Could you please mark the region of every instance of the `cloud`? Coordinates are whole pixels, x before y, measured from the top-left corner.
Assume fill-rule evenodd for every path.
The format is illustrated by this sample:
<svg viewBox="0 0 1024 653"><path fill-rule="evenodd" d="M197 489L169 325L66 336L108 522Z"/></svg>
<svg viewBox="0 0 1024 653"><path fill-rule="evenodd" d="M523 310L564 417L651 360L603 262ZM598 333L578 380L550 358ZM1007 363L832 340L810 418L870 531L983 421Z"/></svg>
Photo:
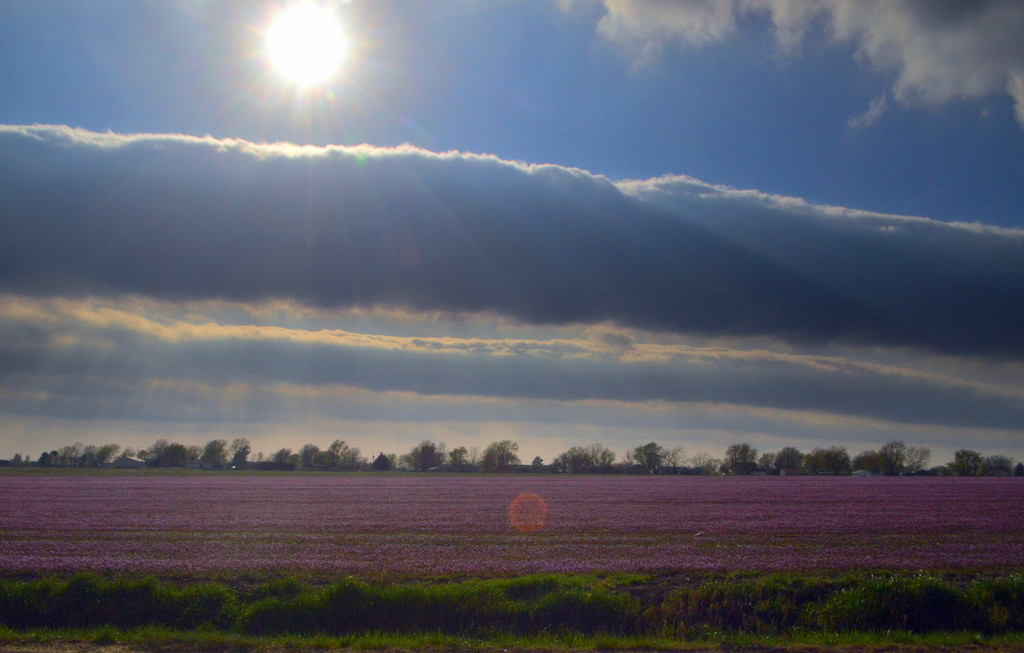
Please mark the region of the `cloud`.
<svg viewBox="0 0 1024 653"><path fill-rule="evenodd" d="M209 315L155 319L131 306L89 301L7 299L0 303L0 405L6 413L85 419L156 419L162 421L222 421L286 419L289 414L312 412L338 418L369 417L383 412L398 420L406 403L411 420L494 419L529 421L520 402L549 402L553 405L639 406L665 404L740 406L784 411L808 411L898 423L998 429L1017 429L1024 419L1024 393L1013 386L840 357L649 342L638 335L583 327L577 337L549 340L370 335L334 330L312 332L302 328L265 325L220 325ZM436 398L428 407L386 397ZM536 419L554 420L550 411L536 409ZM174 313L170 304L158 312Z"/></svg>
<svg viewBox="0 0 1024 653"><path fill-rule="evenodd" d="M848 124L851 128L859 128L870 127L888 108L888 101L884 96L880 96L872 101L866 112L850 120Z"/></svg>
<svg viewBox="0 0 1024 653"><path fill-rule="evenodd" d="M437 154L414 148L302 147L182 136L101 134L59 127L0 127L0 285L21 296L147 296L167 300L289 301L318 308L375 308L502 315L527 324L610 324L656 331L735 337L765 336L794 343L852 343L981 355L1024 357L1024 268L1024 231L883 215L808 204L802 200L713 186L685 177L619 182L553 165L530 165L463 153Z"/></svg>
<svg viewBox="0 0 1024 653"><path fill-rule="evenodd" d="M659 54L669 42L698 46L725 39L737 32L744 21L767 17L771 22L782 52L794 52L805 37L819 26L832 39L852 46L856 56L891 77L891 92L896 102L904 106L931 105L1006 92L1014 100L1018 122L1024 129L1024 68L1024 6L1016 0L988 0L975 2L903 0L726 0L719 2L644 0L604 0L605 13L597 25L600 34L630 48L641 63Z"/></svg>

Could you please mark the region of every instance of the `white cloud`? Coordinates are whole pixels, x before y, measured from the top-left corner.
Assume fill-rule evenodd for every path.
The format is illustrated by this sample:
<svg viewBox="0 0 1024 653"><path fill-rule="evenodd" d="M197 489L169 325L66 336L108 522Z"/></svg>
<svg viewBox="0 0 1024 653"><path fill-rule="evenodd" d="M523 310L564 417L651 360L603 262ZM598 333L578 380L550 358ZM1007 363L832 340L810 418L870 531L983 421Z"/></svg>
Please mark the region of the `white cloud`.
<svg viewBox="0 0 1024 653"><path fill-rule="evenodd" d="M850 120L848 124L852 128L861 128L870 127L888 108L888 101L884 96L880 96L872 101L866 112Z"/></svg>
<svg viewBox="0 0 1024 653"><path fill-rule="evenodd" d="M915 0L724 0L712 2L676 2L656 0L604 0L606 14L600 19L598 31L606 37L629 47L636 55L648 59L658 54L668 41L698 46L732 37L743 19L770 18L780 50L792 53L819 23L828 37L853 47L856 55L876 69L892 76L890 91L897 103L906 106L931 105L1007 92L1015 101L1018 122L1024 129L1024 85L1021 81L1024 62L1024 5L1017 0L993 0L982 2L922 2ZM864 115L880 111L876 100Z"/></svg>

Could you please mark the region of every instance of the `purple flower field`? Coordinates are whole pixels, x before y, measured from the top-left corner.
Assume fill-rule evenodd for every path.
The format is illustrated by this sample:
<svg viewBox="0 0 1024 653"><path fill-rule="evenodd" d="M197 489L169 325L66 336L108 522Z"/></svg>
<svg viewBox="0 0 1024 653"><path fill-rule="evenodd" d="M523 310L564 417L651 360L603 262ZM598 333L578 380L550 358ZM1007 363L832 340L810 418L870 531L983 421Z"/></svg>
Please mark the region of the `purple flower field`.
<svg viewBox="0 0 1024 653"><path fill-rule="evenodd" d="M1024 557L1024 480L1009 478L803 478L438 475L390 476L292 473L276 475L0 475L0 573L7 575L63 573L72 571L127 572L192 578L289 573L326 577L348 574L371 576L498 575L553 571L676 571L893 569L972 570L1020 567Z"/></svg>

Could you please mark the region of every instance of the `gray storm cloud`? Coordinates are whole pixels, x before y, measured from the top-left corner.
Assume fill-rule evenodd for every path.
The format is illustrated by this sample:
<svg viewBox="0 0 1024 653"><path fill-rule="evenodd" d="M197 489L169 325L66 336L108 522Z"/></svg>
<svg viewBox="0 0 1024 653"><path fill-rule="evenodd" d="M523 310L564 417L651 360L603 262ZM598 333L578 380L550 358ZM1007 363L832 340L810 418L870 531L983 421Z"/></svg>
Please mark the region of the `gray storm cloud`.
<svg viewBox="0 0 1024 653"><path fill-rule="evenodd" d="M0 305L0 369L4 370L2 404L6 412L24 415L47 414L73 419L109 416L174 420L215 419L226 403L246 415L272 415L288 399L287 392L268 402L258 391L233 401L231 385L272 388L286 385L314 395L316 389L344 386L380 393L398 391L422 397L466 397L563 402L600 401L633 404L655 402L738 405L795 411L814 411L907 424L1014 429L1024 420L1024 395L993 385L842 358L638 344L623 347L625 335L614 336L611 348L604 338L550 341L483 340L421 337L403 338L342 332L306 332L276 327L218 326L204 321L164 325L127 312L88 306L88 302L67 302L63 305L20 301ZM195 400L146 401L153 396L171 396L195 386L210 387ZM517 405L487 406L487 414L511 419ZM349 414L355 409L325 399L311 402ZM476 406L445 406L448 412L478 411ZM41 373L45 373L45 392L36 392Z"/></svg>
<svg viewBox="0 0 1024 653"><path fill-rule="evenodd" d="M9 293L34 296L138 294L168 300L217 299L248 301L286 299L317 307L379 307L502 314L531 324L611 323L662 331L734 336L768 336L796 343L846 343L920 348L947 353L1024 357L1024 232L863 213L708 185L682 177L620 183L559 166L533 166L468 154L436 154L413 148L303 148L181 136L100 134L61 127L0 127L0 284Z"/></svg>

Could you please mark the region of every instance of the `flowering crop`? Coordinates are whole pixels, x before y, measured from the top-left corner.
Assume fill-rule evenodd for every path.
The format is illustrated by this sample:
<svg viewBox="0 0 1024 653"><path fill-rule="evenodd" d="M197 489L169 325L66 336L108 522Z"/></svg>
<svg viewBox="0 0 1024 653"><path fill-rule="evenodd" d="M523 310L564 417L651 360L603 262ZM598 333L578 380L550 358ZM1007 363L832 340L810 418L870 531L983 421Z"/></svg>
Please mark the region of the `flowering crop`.
<svg viewBox="0 0 1024 653"><path fill-rule="evenodd" d="M498 575L554 571L641 572L719 570L971 569L1016 567L1024 560L1024 482L1010 478L724 478L518 475L198 474L167 476L138 473L106 476L0 475L0 573L12 574L81 571L154 573L163 576L201 577L277 573L312 575Z"/></svg>

